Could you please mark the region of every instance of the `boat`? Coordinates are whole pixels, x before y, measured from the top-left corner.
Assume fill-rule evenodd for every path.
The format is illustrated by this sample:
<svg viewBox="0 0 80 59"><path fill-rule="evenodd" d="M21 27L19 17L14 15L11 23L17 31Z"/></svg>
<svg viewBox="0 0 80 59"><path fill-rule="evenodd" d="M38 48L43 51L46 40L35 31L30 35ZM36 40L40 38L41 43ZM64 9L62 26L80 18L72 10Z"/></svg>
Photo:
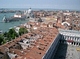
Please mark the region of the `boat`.
<svg viewBox="0 0 80 59"><path fill-rule="evenodd" d="M17 21L21 20L25 20L27 18L20 18L10 17L12 18L8 18L2 19L4 20L2 21L7 23L8 22Z"/></svg>
<svg viewBox="0 0 80 59"><path fill-rule="evenodd" d="M22 20L26 20L26 15L19 14L15 14L15 15L9 18L8 18L4 16L3 18L3 22L7 23L8 22L17 21Z"/></svg>
<svg viewBox="0 0 80 59"><path fill-rule="evenodd" d="M9 18L4 17L6 16L3 17L3 22L5 22L5 23L14 21L25 20L28 18L30 18L31 10L31 8L25 12L18 12L15 14L13 14L15 15Z"/></svg>

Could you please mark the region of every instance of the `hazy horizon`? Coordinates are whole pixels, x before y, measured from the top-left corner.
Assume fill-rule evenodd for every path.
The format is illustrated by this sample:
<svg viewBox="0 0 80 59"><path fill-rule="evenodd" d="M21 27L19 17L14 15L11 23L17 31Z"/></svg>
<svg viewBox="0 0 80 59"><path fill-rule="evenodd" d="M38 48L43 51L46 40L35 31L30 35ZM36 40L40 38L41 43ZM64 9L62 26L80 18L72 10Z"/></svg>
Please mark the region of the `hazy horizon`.
<svg viewBox="0 0 80 59"><path fill-rule="evenodd" d="M62 9L75 10L80 10L79 4L80 6L80 0L31 0L33 1L29 0L0 0L0 8L28 8L32 7L30 8L43 9Z"/></svg>

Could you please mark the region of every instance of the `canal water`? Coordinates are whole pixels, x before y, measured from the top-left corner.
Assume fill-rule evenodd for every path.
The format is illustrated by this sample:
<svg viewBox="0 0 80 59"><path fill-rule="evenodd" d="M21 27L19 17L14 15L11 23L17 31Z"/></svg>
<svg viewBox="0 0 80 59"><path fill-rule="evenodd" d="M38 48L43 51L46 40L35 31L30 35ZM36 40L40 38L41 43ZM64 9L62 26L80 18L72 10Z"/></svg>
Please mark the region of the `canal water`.
<svg viewBox="0 0 80 59"><path fill-rule="evenodd" d="M5 23L3 22L3 18L4 16L9 17L13 16L15 13L0 13L0 31L4 31L3 32L10 30L8 29L15 26L20 26L18 25L23 24L29 21L27 20L29 19L21 21L17 21Z"/></svg>

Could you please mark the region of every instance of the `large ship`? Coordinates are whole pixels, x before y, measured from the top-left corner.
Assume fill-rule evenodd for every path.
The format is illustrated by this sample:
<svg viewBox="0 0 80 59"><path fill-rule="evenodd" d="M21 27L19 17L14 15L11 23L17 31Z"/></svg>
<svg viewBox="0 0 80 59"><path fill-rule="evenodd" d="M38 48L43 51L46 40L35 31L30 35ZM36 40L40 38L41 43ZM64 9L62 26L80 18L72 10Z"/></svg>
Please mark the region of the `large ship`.
<svg viewBox="0 0 80 59"><path fill-rule="evenodd" d="M26 19L26 15L20 13L16 13L15 15L9 18L6 18L4 15L3 22L10 22L14 21L25 20Z"/></svg>
<svg viewBox="0 0 80 59"><path fill-rule="evenodd" d="M25 20L30 17L31 10L29 9L28 11L24 12L18 12L15 14L13 14L15 15L9 18L4 17L6 16L3 17L3 22L7 22L5 23L9 22L22 20Z"/></svg>

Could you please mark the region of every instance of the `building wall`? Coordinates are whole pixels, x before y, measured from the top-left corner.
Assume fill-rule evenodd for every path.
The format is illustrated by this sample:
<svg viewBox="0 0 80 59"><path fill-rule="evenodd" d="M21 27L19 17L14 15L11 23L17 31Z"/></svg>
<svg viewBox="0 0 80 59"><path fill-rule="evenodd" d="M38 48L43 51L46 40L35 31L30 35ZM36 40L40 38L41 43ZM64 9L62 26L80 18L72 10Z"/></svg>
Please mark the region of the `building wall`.
<svg viewBox="0 0 80 59"><path fill-rule="evenodd" d="M60 43L71 45L80 46L80 37L72 36L65 35L61 35L62 37L60 41Z"/></svg>
<svg viewBox="0 0 80 59"><path fill-rule="evenodd" d="M59 33L56 38L54 40L46 54L44 55L42 59L51 59L52 55L54 57L55 54L59 43L59 41L61 37L61 35Z"/></svg>

